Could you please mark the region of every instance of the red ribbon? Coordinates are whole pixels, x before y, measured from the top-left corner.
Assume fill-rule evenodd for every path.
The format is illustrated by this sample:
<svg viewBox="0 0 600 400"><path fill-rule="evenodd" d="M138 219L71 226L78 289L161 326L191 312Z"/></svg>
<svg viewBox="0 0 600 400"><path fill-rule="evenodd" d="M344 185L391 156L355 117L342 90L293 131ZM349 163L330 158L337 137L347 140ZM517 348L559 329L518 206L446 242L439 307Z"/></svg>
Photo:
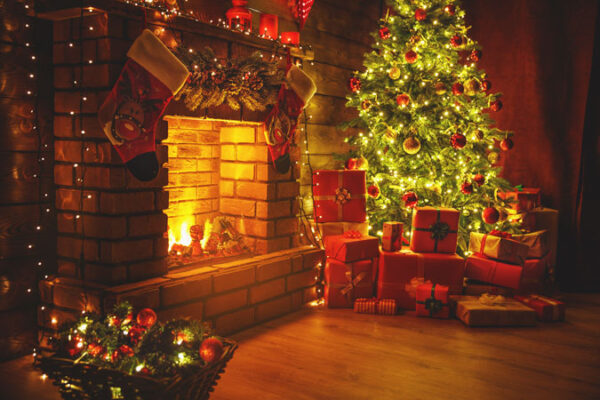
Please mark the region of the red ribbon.
<svg viewBox="0 0 600 400"><path fill-rule="evenodd" d="M359 231L355 230L347 230L349 231L345 231L343 235L345 238L358 239L362 237L362 235Z"/></svg>
<svg viewBox="0 0 600 400"><path fill-rule="evenodd" d="M495 230L490 231L489 234L495 236L501 237L503 238L510 239L512 238L512 234L511 233L498 230L493 229Z"/></svg>

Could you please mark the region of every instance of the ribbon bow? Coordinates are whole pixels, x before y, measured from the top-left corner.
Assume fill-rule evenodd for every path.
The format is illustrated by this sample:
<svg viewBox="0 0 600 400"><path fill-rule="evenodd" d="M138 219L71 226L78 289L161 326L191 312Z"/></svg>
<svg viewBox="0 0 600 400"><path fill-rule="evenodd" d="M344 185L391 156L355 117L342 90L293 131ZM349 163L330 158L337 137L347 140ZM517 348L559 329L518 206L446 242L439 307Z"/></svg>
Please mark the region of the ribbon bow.
<svg viewBox="0 0 600 400"><path fill-rule="evenodd" d="M349 191L342 187L340 187L335 189L335 202L339 204L344 204L351 199L351 195Z"/></svg>
<svg viewBox="0 0 600 400"><path fill-rule="evenodd" d="M430 225L431 237L432 239L437 240L443 240L449 233L450 229L449 225L445 222L441 221L438 221Z"/></svg>
<svg viewBox="0 0 600 400"><path fill-rule="evenodd" d="M506 300L504 296L500 295L496 295L488 293L484 293L479 297L478 301L482 304L490 306L495 306L502 305L504 304Z"/></svg>
<svg viewBox="0 0 600 400"><path fill-rule="evenodd" d="M356 275L356 277L352 278L352 270L348 270L345 274L347 281L348 279L348 284L343 288L342 288L340 292L345 296L349 294L366 276L366 272L362 272Z"/></svg>
<svg viewBox="0 0 600 400"><path fill-rule="evenodd" d="M432 297L425 299L425 309L429 310L430 316L432 316L438 312L443 308L443 304L441 300L435 299L432 294Z"/></svg>
<svg viewBox="0 0 600 400"><path fill-rule="evenodd" d="M491 235L496 236L508 239L510 239L512 238L512 234L511 233L498 230L495 229L491 231L490 230L489 235Z"/></svg>
<svg viewBox="0 0 600 400"><path fill-rule="evenodd" d="M343 235L345 238L358 239L362 237L362 235L359 231L355 230L348 230L343 233Z"/></svg>
<svg viewBox="0 0 600 400"><path fill-rule="evenodd" d="M514 187L517 191L523 191L523 184L520 184Z"/></svg>

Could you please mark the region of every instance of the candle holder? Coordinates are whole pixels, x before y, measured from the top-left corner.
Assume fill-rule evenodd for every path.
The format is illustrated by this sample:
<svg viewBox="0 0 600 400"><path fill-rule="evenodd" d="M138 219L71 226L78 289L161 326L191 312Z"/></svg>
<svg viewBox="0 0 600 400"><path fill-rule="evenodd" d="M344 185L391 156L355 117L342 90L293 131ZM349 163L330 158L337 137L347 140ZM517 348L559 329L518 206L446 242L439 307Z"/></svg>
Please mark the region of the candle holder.
<svg viewBox="0 0 600 400"><path fill-rule="evenodd" d="M246 7L248 2L247 0L232 0L233 7L226 12L226 17L229 28L233 30L248 31L252 29L252 15L248 8Z"/></svg>
<svg viewBox="0 0 600 400"><path fill-rule="evenodd" d="M298 32L282 32L281 35L281 43L283 44L295 46L299 46L300 42L300 33Z"/></svg>
<svg viewBox="0 0 600 400"><path fill-rule="evenodd" d="M259 35L264 35L265 38L272 39L276 39L278 36L278 16L271 14L261 14L260 17L259 31Z"/></svg>

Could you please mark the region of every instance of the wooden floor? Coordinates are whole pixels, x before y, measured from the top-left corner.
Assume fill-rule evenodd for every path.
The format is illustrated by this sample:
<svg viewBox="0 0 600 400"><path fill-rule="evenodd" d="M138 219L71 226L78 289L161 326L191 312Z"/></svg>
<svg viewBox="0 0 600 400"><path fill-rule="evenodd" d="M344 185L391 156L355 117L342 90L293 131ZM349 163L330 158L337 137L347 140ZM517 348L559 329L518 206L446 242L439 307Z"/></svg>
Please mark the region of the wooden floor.
<svg viewBox="0 0 600 400"><path fill-rule="evenodd" d="M234 335L240 346L214 393L211 400L258 399L435 399L600 399L600 294L568 296L567 323L541 324L534 328L467 328L456 320L434 320L407 315L395 317L356 314L349 310L310 309L301 311ZM43 383L38 374L30 369L29 360L23 359L0 365L0 399L60 399L49 382Z"/></svg>

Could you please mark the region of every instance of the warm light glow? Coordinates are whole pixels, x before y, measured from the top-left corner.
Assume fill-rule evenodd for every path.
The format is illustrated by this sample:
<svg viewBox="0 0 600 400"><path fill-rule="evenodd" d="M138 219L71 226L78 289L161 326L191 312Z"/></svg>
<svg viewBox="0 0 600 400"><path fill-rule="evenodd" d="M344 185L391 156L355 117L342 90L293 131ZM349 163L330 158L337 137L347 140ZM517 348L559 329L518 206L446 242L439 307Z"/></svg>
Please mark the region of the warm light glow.
<svg viewBox="0 0 600 400"><path fill-rule="evenodd" d="M190 225L187 221L183 221L180 227L179 232L179 237L175 236L174 230L170 228L168 233L169 241L169 250L170 252L174 244L179 244L185 246L190 246L192 242L192 238L189 232ZM205 227L205 233L206 231L206 225Z"/></svg>

